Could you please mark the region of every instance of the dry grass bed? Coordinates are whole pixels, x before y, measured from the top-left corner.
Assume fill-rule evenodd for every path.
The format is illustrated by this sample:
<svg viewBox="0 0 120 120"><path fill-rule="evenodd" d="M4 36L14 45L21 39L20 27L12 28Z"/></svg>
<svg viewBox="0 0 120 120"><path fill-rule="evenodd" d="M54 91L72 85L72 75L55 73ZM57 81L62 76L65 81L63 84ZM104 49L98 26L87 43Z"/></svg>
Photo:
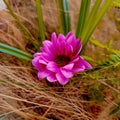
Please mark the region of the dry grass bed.
<svg viewBox="0 0 120 120"><path fill-rule="evenodd" d="M0 52L0 118L4 120L120 120L117 117L109 115L109 114L119 100L120 88L120 77L119 73L120 69L111 67L108 69L104 69L93 73L85 74L76 74L66 86L62 86L57 83L50 83L45 80L39 81L37 77L36 72L33 68L30 60L29 62L23 61L9 55L4 54ZM13 17L6 11L2 11L0 14L0 42L2 42L18 48L33 54L36 50L34 48L31 44L30 37L26 37L26 34L21 30ZM39 32L36 13L35 4L34 0L25 1L17 0L19 1L9 0L11 7L16 13L21 22L25 27L32 37L31 40L38 44L37 39L39 40ZM59 26L57 15L57 9L55 4L55 0L50 0L53 2L48 2L48 0L42 0L42 6L44 15L44 19L46 34L47 39L53 31L58 32ZM79 6L78 1L70 0L70 6L71 10L70 12L72 24L72 29L75 33L75 26L77 18ZM88 45L88 49L87 49L85 54L94 57L92 58L100 57L95 49L100 49L92 45ZM90 49L92 53L87 53ZM97 29L95 33L99 32ZM93 37L98 35L94 34Z"/></svg>

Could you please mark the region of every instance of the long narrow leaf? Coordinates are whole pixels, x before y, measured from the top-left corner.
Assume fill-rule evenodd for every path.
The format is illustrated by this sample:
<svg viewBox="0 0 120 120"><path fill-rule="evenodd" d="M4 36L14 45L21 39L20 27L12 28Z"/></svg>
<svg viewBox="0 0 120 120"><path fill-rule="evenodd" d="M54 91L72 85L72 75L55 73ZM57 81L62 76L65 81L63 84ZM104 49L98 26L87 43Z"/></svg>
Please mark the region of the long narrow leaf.
<svg viewBox="0 0 120 120"><path fill-rule="evenodd" d="M81 37L82 38L82 42L83 44L85 40L84 39L85 36L88 32L90 28L91 22L92 24L95 22L93 22L95 18L95 16L97 12L99 9L100 5L102 1L103 0L96 0L92 9L91 8L91 12L90 12L86 22L85 21L85 26L83 31L84 31Z"/></svg>
<svg viewBox="0 0 120 120"><path fill-rule="evenodd" d="M58 8L59 21L60 25L60 31L59 29L60 33L65 34L64 28L65 24L64 18L64 14L63 1L61 0L56 0Z"/></svg>
<svg viewBox="0 0 120 120"><path fill-rule="evenodd" d="M18 18L9 5L6 1L7 0L3 0L7 7L7 8L12 16L13 16L19 26L25 33L26 34L31 37L31 35L26 29L23 25L24 24L21 24L20 20Z"/></svg>
<svg viewBox="0 0 120 120"><path fill-rule="evenodd" d="M79 14L78 22L76 32L76 37L79 38L77 37L81 38L81 34L82 34L85 23L87 16L89 11L90 5L91 0L82 0Z"/></svg>
<svg viewBox="0 0 120 120"><path fill-rule="evenodd" d="M95 19L89 22L85 24L88 24L89 25L87 29L83 35L82 38L83 49L84 49L89 39L97 25L105 13L106 12L113 1L114 0L108 0L104 1L104 3L99 11L97 11L97 13L92 17Z"/></svg>
<svg viewBox="0 0 120 120"><path fill-rule="evenodd" d="M111 48L106 45L101 43L97 40L93 39L90 39L90 42L95 45L101 48L105 49L110 52L112 53L119 54L120 54L120 50L115 49Z"/></svg>
<svg viewBox="0 0 120 120"><path fill-rule="evenodd" d="M30 54L18 49L2 43L0 43L0 52L2 52L8 54L9 54L18 58L26 60L31 60L32 59L32 55L30 55Z"/></svg>
<svg viewBox="0 0 120 120"><path fill-rule="evenodd" d="M106 68L115 66L114 67L120 66L120 54L111 54L110 57L110 59L105 61L104 63L100 64L97 66L87 71L87 73L92 72L93 72Z"/></svg>
<svg viewBox="0 0 120 120"><path fill-rule="evenodd" d="M9 4L8 4L6 0L3 0L6 5L8 10L9 10L9 12L14 19L15 19L17 24L24 34L27 40L28 39L35 47L36 48L37 48L37 44L36 41L32 35L28 30L21 22L17 16L11 8ZM34 42L33 43L33 41L34 41Z"/></svg>
<svg viewBox="0 0 120 120"><path fill-rule="evenodd" d="M71 29L70 26L70 22L69 9L68 1L66 0L56 0L58 6L58 10L60 23L60 32L64 34L67 34L70 30Z"/></svg>
<svg viewBox="0 0 120 120"><path fill-rule="evenodd" d="M65 31L65 35L66 34L70 31L70 22L69 9L68 1L67 0L63 0L64 9L65 15L65 29L64 27Z"/></svg>
<svg viewBox="0 0 120 120"><path fill-rule="evenodd" d="M43 18L41 4L41 0L36 0L36 7L38 16L39 28L40 32L40 36L43 42L44 39L45 41L45 34L44 29Z"/></svg>

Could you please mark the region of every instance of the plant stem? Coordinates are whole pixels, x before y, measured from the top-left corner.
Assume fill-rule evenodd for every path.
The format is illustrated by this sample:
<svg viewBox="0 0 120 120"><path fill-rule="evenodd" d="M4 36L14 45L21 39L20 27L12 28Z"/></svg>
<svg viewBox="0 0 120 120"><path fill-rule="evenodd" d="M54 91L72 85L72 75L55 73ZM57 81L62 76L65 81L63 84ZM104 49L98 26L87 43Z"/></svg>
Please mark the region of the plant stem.
<svg viewBox="0 0 120 120"><path fill-rule="evenodd" d="M40 32L40 36L42 41L45 40L45 36L44 27L43 18L41 4L41 0L36 0L36 7L38 16L39 28Z"/></svg>

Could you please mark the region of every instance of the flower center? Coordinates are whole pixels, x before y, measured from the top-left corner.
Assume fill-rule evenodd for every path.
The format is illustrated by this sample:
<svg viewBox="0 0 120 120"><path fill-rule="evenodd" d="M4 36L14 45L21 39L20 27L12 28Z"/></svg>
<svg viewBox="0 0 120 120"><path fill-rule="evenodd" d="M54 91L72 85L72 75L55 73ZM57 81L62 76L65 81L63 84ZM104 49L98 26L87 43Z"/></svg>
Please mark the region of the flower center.
<svg viewBox="0 0 120 120"><path fill-rule="evenodd" d="M55 62L57 63L58 67L60 67L66 65L70 60L70 58L64 55L60 55L55 58Z"/></svg>

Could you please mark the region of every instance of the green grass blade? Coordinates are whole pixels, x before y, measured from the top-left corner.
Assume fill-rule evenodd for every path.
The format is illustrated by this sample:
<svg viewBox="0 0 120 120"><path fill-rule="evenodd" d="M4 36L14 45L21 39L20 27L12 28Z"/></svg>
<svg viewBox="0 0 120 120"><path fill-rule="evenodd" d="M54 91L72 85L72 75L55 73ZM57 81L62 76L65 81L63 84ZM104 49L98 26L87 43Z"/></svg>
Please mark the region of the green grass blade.
<svg viewBox="0 0 120 120"><path fill-rule="evenodd" d="M58 11L60 23L60 31L61 33L66 34L71 30L70 23L69 9L68 1L66 0L56 0L58 8Z"/></svg>
<svg viewBox="0 0 120 120"><path fill-rule="evenodd" d="M106 0L103 4L100 10L97 11L97 13L93 15L93 18L90 18L93 20L89 22L89 20L86 24L90 26L87 26L87 30L83 30L85 31L84 32L82 36L82 40L83 48L84 49L86 45L89 40L89 39L97 25L105 13L106 12L113 1L114 0ZM84 28L86 29L86 27Z"/></svg>
<svg viewBox="0 0 120 120"><path fill-rule="evenodd" d="M77 27L76 32L76 37L78 38L79 37L80 38L83 31L83 30L87 16L89 11L90 5L91 0L82 0L79 14Z"/></svg>
<svg viewBox="0 0 120 120"><path fill-rule="evenodd" d="M93 68L87 71L89 74L89 72L93 72L106 68L111 67L115 67L120 66L120 53L118 54L112 54L108 57L111 59L105 61L104 63L100 64Z"/></svg>
<svg viewBox="0 0 120 120"><path fill-rule="evenodd" d="M31 60L32 59L32 55L30 55L30 54L18 49L2 43L0 43L0 52L2 52L8 54L9 54L18 58L26 60Z"/></svg>
<svg viewBox="0 0 120 120"><path fill-rule="evenodd" d="M45 36L44 27L43 18L41 4L41 0L36 0L36 7L38 16L39 28L40 32L40 36L42 41L45 40Z"/></svg>
<svg viewBox="0 0 120 120"><path fill-rule="evenodd" d="M26 39L28 39L35 47L36 49L37 47L37 43L35 43L36 40L34 39L32 35L28 30L21 22L17 16L11 8L9 4L8 4L6 0L3 0L6 5L8 10L9 10L9 12L14 19L15 19L17 24L24 34ZM33 42L33 41L34 41L35 42Z"/></svg>
<svg viewBox="0 0 120 120"><path fill-rule="evenodd" d="M65 30L65 34L67 34L70 30L70 22L69 9L68 1L67 0L63 0L64 12L64 14L65 18L64 16L65 20L65 24L64 28Z"/></svg>
<svg viewBox="0 0 120 120"><path fill-rule="evenodd" d="M88 61L95 63L100 63L100 61L94 59L88 56L82 55L83 58Z"/></svg>
<svg viewBox="0 0 120 120"><path fill-rule="evenodd" d="M90 42L95 45L101 48L105 49L110 52L116 54L120 54L120 50L115 49L111 48L107 45L101 43L97 40L93 39L90 39Z"/></svg>
<svg viewBox="0 0 120 120"><path fill-rule="evenodd" d="M23 25L18 18L9 5L6 1L7 0L3 0L6 5L8 10L9 10L9 12L13 17L16 21L19 27L23 30L26 35L31 37L31 35L26 29Z"/></svg>
<svg viewBox="0 0 120 120"><path fill-rule="evenodd" d="M85 26L83 31L84 31L81 37L82 38L82 42L83 44L85 40L84 39L85 35L86 35L90 28L91 22L93 25L93 22L95 18L95 16L99 8L102 1L100 0L96 0L92 9L91 8L91 12L90 12L86 22L85 21Z"/></svg>
<svg viewBox="0 0 120 120"><path fill-rule="evenodd" d="M60 31L59 29L60 33L65 34L64 28L65 24L64 18L64 14L63 1L61 0L56 0L57 5L58 9L58 13L60 26Z"/></svg>

